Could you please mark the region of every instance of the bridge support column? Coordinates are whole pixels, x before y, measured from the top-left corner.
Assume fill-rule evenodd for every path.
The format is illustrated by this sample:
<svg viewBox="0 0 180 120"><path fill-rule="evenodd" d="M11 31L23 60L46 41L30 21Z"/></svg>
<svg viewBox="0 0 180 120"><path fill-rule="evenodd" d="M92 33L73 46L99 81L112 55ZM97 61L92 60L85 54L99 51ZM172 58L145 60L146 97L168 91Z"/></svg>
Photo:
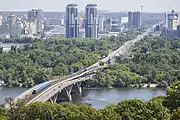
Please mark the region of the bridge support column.
<svg viewBox="0 0 180 120"><path fill-rule="evenodd" d="M53 103L56 103L58 96L59 93L55 94L51 99L50 97L50 101Z"/></svg>
<svg viewBox="0 0 180 120"><path fill-rule="evenodd" d="M81 82L75 84L79 93L83 93L82 92Z"/></svg>
<svg viewBox="0 0 180 120"><path fill-rule="evenodd" d="M71 85L67 87L66 86L65 91L69 101L73 100L72 99L72 98L71 94L73 85Z"/></svg>

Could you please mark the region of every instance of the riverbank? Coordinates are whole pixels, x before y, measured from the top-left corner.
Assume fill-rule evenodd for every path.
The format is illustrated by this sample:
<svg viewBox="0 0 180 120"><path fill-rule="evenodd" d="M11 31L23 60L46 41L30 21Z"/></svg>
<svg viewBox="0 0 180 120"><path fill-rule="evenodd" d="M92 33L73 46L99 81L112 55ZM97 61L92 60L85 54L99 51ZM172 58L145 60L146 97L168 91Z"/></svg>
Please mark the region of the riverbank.
<svg viewBox="0 0 180 120"><path fill-rule="evenodd" d="M110 89L117 88L168 88L163 86L158 86L158 84L150 83L152 84L136 84L132 85L132 84L128 86L116 87L111 86L107 87L103 87L98 85L97 86L93 85L93 87L89 85L84 86L83 88L88 89L99 89L106 88Z"/></svg>

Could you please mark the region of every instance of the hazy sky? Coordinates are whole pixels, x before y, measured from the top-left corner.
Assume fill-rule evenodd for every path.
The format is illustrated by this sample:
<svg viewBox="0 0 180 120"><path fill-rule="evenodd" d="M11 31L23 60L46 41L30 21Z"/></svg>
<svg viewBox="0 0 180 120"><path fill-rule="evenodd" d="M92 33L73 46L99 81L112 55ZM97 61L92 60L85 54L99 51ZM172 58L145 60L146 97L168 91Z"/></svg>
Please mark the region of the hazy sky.
<svg viewBox="0 0 180 120"><path fill-rule="evenodd" d="M120 11L139 10L141 5L144 5L144 11L151 12L162 12L169 11L172 9L177 10L175 11L180 11L180 0L0 0L1 1L0 6L0 10L24 10L26 11L32 8L41 8L45 11L65 11L65 6L70 3L78 3L80 10L83 10L85 5L89 3L94 3L98 4L100 10Z"/></svg>

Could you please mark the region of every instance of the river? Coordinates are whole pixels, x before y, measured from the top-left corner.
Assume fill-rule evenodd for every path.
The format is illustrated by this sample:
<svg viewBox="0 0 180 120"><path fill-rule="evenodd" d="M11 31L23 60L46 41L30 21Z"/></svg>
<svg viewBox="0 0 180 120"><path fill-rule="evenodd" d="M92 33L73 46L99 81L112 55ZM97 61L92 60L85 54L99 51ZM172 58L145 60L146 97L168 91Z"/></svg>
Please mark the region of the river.
<svg viewBox="0 0 180 120"><path fill-rule="evenodd" d="M75 94L72 96L73 100L72 102L76 104L83 103L87 103L92 104L93 107L98 108L102 108L109 104L117 104L119 101L127 99L139 99L144 101L149 100L154 97L157 96L164 95L166 94L166 90L165 89L151 88L144 89L128 88L123 88L119 89L84 89L82 94ZM1 86L0 91L0 104L4 103L5 97L13 97L13 98L21 93L27 89L25 88L2 88Z"/></svg>
<svg viewBox="0 0 180 120"><path fill-rule="evenodd" d="M3 47L3 51L9 51L11 48L11 46L15 46L19 47L24 45L26 43L0 43L0 46Z"/></svg>

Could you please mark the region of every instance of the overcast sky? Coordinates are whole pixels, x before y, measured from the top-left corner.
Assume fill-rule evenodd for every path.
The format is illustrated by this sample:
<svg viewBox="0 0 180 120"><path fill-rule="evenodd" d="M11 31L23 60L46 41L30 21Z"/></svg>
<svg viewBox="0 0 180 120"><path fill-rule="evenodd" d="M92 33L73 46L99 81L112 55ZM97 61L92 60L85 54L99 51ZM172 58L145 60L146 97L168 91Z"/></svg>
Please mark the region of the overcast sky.
<svg viewBox="0 0 180 120"><path fill-rule="evenodd" d="M22 11L20 10L26 11L32 8L41 8L45 11L65 11L65 6L70 3L78 3L80 11L81 10L83 10L85 5L89 3L93 3L98 4L100 10L118 11L127 11L131 10L133 11L140 10L140 6L143 5L144 5L144 11L149 12L166 12L171 10L172 9L173 9L180 12L180 0L0 0L1 1L0 6L0 10L7 10L12 11L10 10L15 10Z"/></svg>

